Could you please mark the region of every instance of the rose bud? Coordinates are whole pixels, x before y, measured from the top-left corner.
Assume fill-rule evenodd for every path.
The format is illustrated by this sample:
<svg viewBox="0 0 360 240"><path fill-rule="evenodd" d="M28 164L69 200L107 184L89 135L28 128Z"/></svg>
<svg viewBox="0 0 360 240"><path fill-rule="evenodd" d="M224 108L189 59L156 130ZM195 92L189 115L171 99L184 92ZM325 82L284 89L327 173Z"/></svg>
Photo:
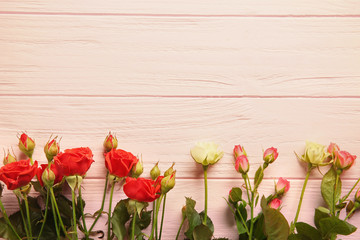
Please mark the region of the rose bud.
<svg viewBox="0 0 360 240"><path fill-rule="evenodd" d="M312 167L322 166L330 164L330 162L326 160L328 158L330 154L325 150L327 148L326 147L320 144L312 142L306 142L305 152L302 156L301 160L310 164L311 164Z"/></svg>
<svg viewBox="0 0 360 240"><path fill-rule="evenodd" d="M159 162L158 161L152 169L151 168L150 175L152 180L153 180L157 179L160 175L161 173L159 168L158 165Z"/></svg>
<svg viewBox="0 0 360 240"><path fill-rule="evenodd" d="M359 203L360 203L360 187L355 194L355 201Z"/></svg>
<svg viewBox="0 0 360 240"><path fill-rule="evenodd" d="M351 155L349 152L345 151L337 151L335 154L335 161L334 163L336 168L340 170L346 170L348 169L354 164L356 157L355 155Z"/></svg>
<svg viewBox="0 0 360 240"><path fill-rule="evenodd" d="M63 178L63 176L60 171L58 167L59 166L55 164L51 164L50 166L50 170L48 173L44 173L48 171L48 165L50 164L41 164L37 171L36 175L41 186L48 186L50 187L57 184L62 182ZM48 183L50 182L48 181L53 181L52 185L46 185L46 181L43 180L44 176ZM52 173L56 177L53 179Z"/></svg>
<svg viewBox="0 0 360 240"><path fill-rule="evenodd" d="M6 155L5 156L3 160L3 163L4 165L14 162L18 161L17 160L15 156L11 155L9 150L8 149L8 154ZM5 154L5 151L4 152Z"/></svg>
<svg viewBox="0 0 360 240"><path fill-rule="evenodd" d="M240 145L235 145L234 149L233 150L235 160L238 156L244 155L247 156L245 149Z"/></svg>
<svg viewBox="0 0 360 240"><path fill-rule="evenodd" d="M277 149L273 147L266 149L263 155L263 160L267 163L269 164L273 162L277 159L278 155Z"/></svg>
<svg viewBox="0 0 360 240"><path fill-rule="evenodd" d="M174 162L171 167L167 170L165 171L164 176L165 177L169 176L170 175L174 172L173 166L176 164Z"/></svg>
<svg viewBox="0 0 360 240"><path fill-rule="evenodd" d="M35 143L34 140L29 137L28 136L27 134L23 133L20 137L18 146L21 151L27 156L30 158L31 158L35 147Z"/></svg>
<svg viewBox="0 0 360 240"><path fill-rule="evenodd" d="M327 150L328 154L329 153L334 157L335 157L335 153L338 151L340 151L340 149L338 145L334 143L331 142L328 147Z"/></svg>
<svg viewBox="0 0 360 240"><path fill-rule="evenodd" d="M204 166L212 165L219 161L222 157L223 157L224 153L223 151L219 150L219 145L216 144L212 142L199 142L192 148L190 152L193 159L198 163L203 165Z"/></svg>
<svg viewBox="0 0 360 240"><path fill-rule="evenodd" d="M56 137L50 141L48 141L44 147L44 150L46 157L50 163L53 159L55 155L56 156L60 151L60 149L59 145L56 140L57 137Z"/></svg>
<svg viewBox="0 0 360 240"><path fill-rule="evenodd" d="M236 171L240 172L238 173L246 174L249 170L249 163L247 158L246 155L242 155L238 156L235 162L235 167Z"/></svg>
<svg viewBox="0 0 360 240"><path fill-rule="evenodd" d="M284 194L289 190L290 186L290 182L287 179L280 177L276 185L275 186L275 190L276 194L280 196Z"/></svg>
<svg viewBox="0 0 360 240"><path fill-rule="evenodd" d="M55 184L54 183L56 177L55 174L51 169L47 168L43 171L41 178L45 186L50 187L51 187Z"/></svg>
<svg viewBox="0 0 360 240"><path fill-rule="evenodd" d="M276 198L274 199L269 203L269 207L275 209L279 209L281 204L282 204L282 201L280 199Z"/></svg>
<svg viewBox="0 0 360 240"><path fill-rule="evenodd" d="M118 141L115 135L114 137L110 132L105 139L103 144L105 152L108 152L112 150L112 149L116 149L118 145Z"/></svg>
<svg viewBox="0 0 360 240"><path fill-rule="evenodd" d="M175 180L176 170L172 172L172 174L165 177L161 180L161 193L164 194L165 194L172 189L175 185Z"/></svg>
<svg viewBox="0 0 360 240"><path fill-rule="evenodd" d="M131 177L136 178L138 178L143 172L143 166L142 161L138 161L136 164L136 165L133 166L131 173Z"/></svg>

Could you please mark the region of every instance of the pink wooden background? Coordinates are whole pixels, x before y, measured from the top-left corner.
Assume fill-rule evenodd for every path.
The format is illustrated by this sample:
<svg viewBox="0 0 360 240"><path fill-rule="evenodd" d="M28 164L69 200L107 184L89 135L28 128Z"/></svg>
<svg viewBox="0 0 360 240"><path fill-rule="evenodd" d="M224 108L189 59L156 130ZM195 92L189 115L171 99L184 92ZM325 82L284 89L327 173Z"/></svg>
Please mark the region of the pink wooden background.
<svg viewBox="0 0 360 240"><path fill-rule="evenodd" d="M282 211L290 222L294 217L305 173L303 166L297 161L294 152L302 153L307 139L327 145L331 140L360 158L360 2L355 0L331 1L239 0L168 0L144 1L138 0L80 1L0 0L0 149L12 147L18 154L16 134L24 130L37 141L36 160L46 163L42 149L50 134L62 136L61 149L88 145L93 151L96 159L83 184L87 212L93 212L100 207L105 171L102 149L102 142L109 130L117 134L120 148L142 155L145 166L144 176L149 176L149 171L158 160L163 171L176 161L177 185L168 195L164 239L173 239L181 219L181 209L187 195L198 201L198 210L203 210L203 185L201 169L190 157L189 150L198 140L210 140L221 144L227 155L209 171L209 214L215 224L215 236L237 239L236 227L224 200L231 188L242 184L239 174L235 172L231 152L235 143L244 145L251 160L251 176L261 162L262 149L272 146L277 147L280 153L278 160L268 168L260 191L267 194L272 193L274 179L285 177L291 181L291 188L284 200ZM308 185L299 221L312 222L315 207L323 204L320 194L321 173L314 171ZM360 175L360 165L357 164L343 175L344 190L348 190ZM10 212L17 208L11 192L5 190L2 199ZM360 213L349 221L360 227ZM360 239L359 229L354 235L341 239ZM114 200L124 198L122 191L118 189ZM104 221L97 227L105 230Z"/></svg>

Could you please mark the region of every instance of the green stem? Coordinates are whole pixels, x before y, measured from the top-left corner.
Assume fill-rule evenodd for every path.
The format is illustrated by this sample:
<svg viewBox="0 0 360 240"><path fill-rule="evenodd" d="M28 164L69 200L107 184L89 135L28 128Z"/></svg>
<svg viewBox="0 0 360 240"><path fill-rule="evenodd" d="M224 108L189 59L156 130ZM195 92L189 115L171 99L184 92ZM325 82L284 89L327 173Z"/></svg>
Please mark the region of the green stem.
<svg viewBox="0 0 360 240"><path fill-rule="evenodd" d="M22 206L20 198L17 196L18 203L20 210L21 215L24 227L26 234L27 238L29 236L28 227L26 222L25 217Z"/></svg>
<svg viewBox="0 0 360 240"><path fill-rule="evenodd" d="M50 188L50 190L52 202L55 208L59 221L61 227L66 237L66 238L70 239L70 237L69 237L66 229L63 223L59 209L57 205L56 200L54 193L53 188Z"/></svg>
<svg viewBox="0 0 360 240"><path fill-rule="evenodd" d="M331 215L335 216L335 208L336 210L335 204L336 206L335 198L337 190L336 191L338 184L339 178L339 174L336 170L336 177L334 189L333 194L333 199L331 209Z"/></svg>
<svg viewBox="0 0 360 240"><path fill-rule="evenodd" d="M136 216L137 214L135 210L135 213L133 215L132 227L131 236L131 240L134 240L135 234L135 228Z"/></svg>
<svg viewBox="0 0 360 240"><path fill-rule="evenodd" d="M81 187L79 187L79 197L81 212L81 216L83 223L84 232L85 238L87 240L89 239L89 233L87 229L86 224L84 213L84 209L82 197L81 192Z"/></svg>
<svg viewBox="0 0 360 240"><path fill-rule="evenodd" d="M246 223L239 210L240 209L236 209L242 221L243 225L245 228L248 235L250 236L250 233Z"/></svg>
<svg viewBox="0 0 360 240"><path fill-rule="evenodd" d="M29 234L30 239L32 239L32 234L31 221L29 208L28 199L26 194L24 194L24 198L26 211L27 219Z"/></svg>
<svg viewBox="0 0 360 240"><path fill-rule="evenodd" d="M157 200L153 201L153 205L152 218L152 225L151 234L149 240L152 240L153 234L155 230L155 219L156 205L156 201Z"/></svg>
<svg viewBox="0 0 360 240"><path fill-rule="evenodd" d="M351 189L348 194L341 199L340 203L344 202L349 196L355 188L360 181L360 177L356 182Z"/></svg>
<svg viewBox="0 0 360 240"><path fill-rule="evenodd" d="M45 213L42 225L41 224L41 228L37 239L39 240L42 234L43 230L44 227L47 219L48 210L49 196L49 191L47 188L46 200L45 209Z"/></svg>
<svg viewBox="0 0 360 240"><path fill-rule="evenodd" d="M158 240L158 211L159 211L158 209L160 208L160 203L161 205L160 199L157 199L156 201L156 205L155 220L155 230L154 228L155 232L155 239ZM159 208L158 207L159 204Z"/></svg>
<svg viewBox="0 0 360 240"><path fill-rule="evenodd" d="M18 234L15 230L9 219L4 207L3 203L2 202L0 198L0 205L1 211L3 215L6 222L15 235L19 240L21 240L20 236Z"/></svg>
<svg viewBox="0 0 360 240"><path fill-rule="evenodd" d="M176 236L176 240L178 240L179 235L182 227L186 218L186 216L185 214L182 218L181 224L180 225Z"/></svg>
<svg viewBox="0 0 360 240"><path fill-rule="evenodd" d="M112 205L113 194L114 190L115 182L112 182L111 187L110 200L109 205L108 220L108 226L107 239L110 239L111 233L110 235L111 231L111 221Z"/></svg>
<svg viewBox="0 0 360 240"><path fill-rule="evenodd" d="M165 212L166 195L167 194L164 194L163 204L162 215L160 227L159 240L161 240L162 233L163 223Z"/></svg>
<svg viewBox="0 0 360 240"><path fill-rule="evenodd" d="M291 230L293 233L295 225L297 222L299 215L303 199L303 198L305 191L306 187L310 174L310 173L312 170L313 169L312 166L309 166L308 169L304 182L300 197L300 199L298 205L297 211L295 216L294 221L292 224L292 228Z"/></svg>
<svg viewBox="0 0 360 240"><path fill-rule="evenodd" d="M254 199L256 188L254 185L254 191L251 191L251 200L250 204L251 204L250 206L251 210L250 227L249 239L252 240L252 237L254 225ZM248 177L249 186L251 186L249 178Z"/></svg>
<svg viewBox="0 0 360 240"><path fill-rule="evenodd" d="M160 198L158 198L157 202L156 200L156 205L154 209L152 210L156 213L155 214L153 221L153 224L150 237L149 236L149 240L154 240L154 236L155 234L155 239L157 240L157 225L158 213L162 199L164 195L165 194L161 194Z"/></svg>
<svg viewBox="0 0 360 240"><path fill-rule="evenodd" d="M345 222L357 208L355 207L353 207L349 213L347 215L344 220Z"/></svg>
<svg viewBox="0 0 360 240"><path fill-rule="evenodd" d="M208 199L208 195L207 178L207 172L208 166L203 166L204 174L205 195L205 199L204 214L203 224L206 226L207 220L207 210L208 204L207 206Z"/></svg>
<svg viewBox="0 0 360 240"><path fill-rule="evenodd" d="M60 240L60 234L59 227L57 219L57 215L56 210L52 197L50 198L51 202L53 215L55 227L57 235L57 239Z"/></svg>
<svg viewBox="0 0 360 240"><path fill-rule="evenodd" d="M76 208L75 200L76 202L75 196L75 192L72 188L72 202L73 218L73 239L78 240L77 227Z"/></svg>
<svg viewBox="0 0 360 240"><path fill-rule="evenodd" d="M33 160L32 156L29 157L31 165L33 165Z"/></svg>
<svg viewBox="0 0 360 240"><path fill-rule="evenodd" d="M98 210L98 214L96 218L91 226L89 230L89 233L91 233L91 232L101 215L103 211L104 207L105 200L106 194L107 191L106 191L108 183L108 174L110 173L107 173L105 184L103 195L102 202L100 210Z"/></svg>

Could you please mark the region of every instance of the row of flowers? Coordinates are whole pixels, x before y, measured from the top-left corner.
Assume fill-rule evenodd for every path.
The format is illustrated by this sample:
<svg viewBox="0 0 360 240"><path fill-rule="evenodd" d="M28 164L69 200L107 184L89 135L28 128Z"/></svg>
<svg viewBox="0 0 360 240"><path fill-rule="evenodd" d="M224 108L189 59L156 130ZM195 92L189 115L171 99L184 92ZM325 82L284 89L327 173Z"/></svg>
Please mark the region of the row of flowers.
<svg viewBox="0 0 360 240"><path fill-rule="evenodd" d="M19 148L29 159L18 160L9 150L3 160L4 166L0 168L0 180L6 184L8 190L13 190L19 204L19 211L8 216L0 197L0 209L3 216L0 220L0 237L8 239L78 239L81 231L84 240L97 236L102 238L106 232L108 239L161 239L164 224L166 196L175 185L176 171L173 165L162 174L157 163L151 170L149 179L140 177L143 172L143 161L131 153L117 148L118 144L116 137L110 133L104 140L104 155L107 174L100 209L92 214L84 213L85 202L82 197L81 185L87 172L94 161L92 151L86 147L67 149L61 152L57 137L49 139L43 150L49 163L40 165L32 158L35 147L35 141L23 132L19 138ZM290 183L287 179L279 178L274 188L274 193L268 196L260 196L258 189L263 179L265 170L278 158L278 150L272 146L263 152L263 163L257 170L251 183L249 175L250 164L244 146L235 145L233 152L235 170L241 174L243 185L232 188L226 201L235 218L239 239L278 239L336 239L337 235L351 235L357 228L346 221L360 208L360 189L355 192L355 201L348 199L359 183L360 177L348 193L341 197L341 174L355 163L356 156L340 149L336 144L332 143L327 147L320 144L307 142L304 155L297 157L307 164L307 170L298 206L294 220L290 224L281 212L282 197L289 191ZM196 201L188 197L182 210L182 219L175 240L180 237L181 229L186 226L183 232L185 239L213 239L214 226L207 212L208 194L208 168L218 162L224 155L217 144L210 142L202 142L194 146L190 152L193 159L203 167L205 188L204 195L204 210L199 212L195 209ZM326 204L315 209L314 220L315 227L307 223L298 221L305 190L311 171L326 165L332 165L323 177L321 187L321 194ZM121 200L112 207L115 184L120 184L128 198ZM107 216L107 231L95 230L96 224L102 215ZM63 195L63 187L66 182L71 190L71 199ZM108 211L105 211L105 198L110 193ZM35 197L29 196L32 187L38 193ZM340 219L341 210L346 210L346 218ZM150 236L142 231L151 225ZM262 211L255 215L255 209L259 203ZM152 210L148 210L148 204L152 202ZM91 226L86 218L93 218ZM162 205L162 215L158 215ZM0 196L3 188L0 184Z"/></svg>

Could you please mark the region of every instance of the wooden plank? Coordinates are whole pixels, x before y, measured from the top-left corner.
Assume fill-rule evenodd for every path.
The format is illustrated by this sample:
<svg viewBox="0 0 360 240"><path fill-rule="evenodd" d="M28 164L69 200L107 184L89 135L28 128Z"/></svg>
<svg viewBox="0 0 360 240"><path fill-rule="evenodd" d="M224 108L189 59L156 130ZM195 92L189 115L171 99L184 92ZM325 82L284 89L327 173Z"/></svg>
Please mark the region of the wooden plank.
<svg viewBox="0 0 360 240"><path fill-rule="evenodd" d="M197 201L196 209L201 212L204 207L203 181L191 179L177 179L175 188L169 192L167 197L165 221L163 236L164 239L174 239L181 220L181 209L185 202L185 196L190 197ZM226 179L209 180L209 199L208 213L215 225L215 237L227 237L231 239L236 239L237 232L233 217L223 198L227 198L228 193L231 188L242 185L242 180L237 181ZM325 206L322 200L320 192L320 180L309 180L305 194L299 220L313 225L314 208L321 206ZM86 203L86 212L92 213L100 208L104 183L104 179L85 179L83 183L83 188L82 192ZM295 215L302 186L304 180L291 180L291 186L289 191L283 199L283 205L282 212L290 223ZM2 199L8 212L12 212L18 209L16 205L16 201L12 192L5 190ZM274 189L274 181L269 179L264 181L260 186L259 193L267 196L273 193ZM114 196L113 206L118 200L126 198L121 188L117 186ZM343 180L343 196L347 193L355 181ZM106 230L105 224L106 220L105 214L101 221L96 225L95 229L102 230ZM356 213L350 220L351 223L359 227L360 214ZM359 239L360 235L359 230L346 239L351 240ZM105 205L106 212L108 208L109 191ZM92 224L92 219L87 222ZM341 215L342 219L346 216ZM354 197L352 193L351 199ZM150 204L149 209L152 209ZM69 190L67 190L69 196ZM259 211L259 207L256 212Z"/></svg>
<svg viewBox="0 0 360 240"><path fill-rule="evenodd" d="M281 175L291 178L302 178L306 175L304 168L297 160L294 153L303 154L306 139L327 145L331 141L338 143L344 149L359 157L360 115L360 99L285 98L135 98L91 97L0 97L0 149L13 148L18 154L16 134L23 130L29 130L29 135L35 138L39 146L33 156L41 162L46 162L42 150L51 133L62 137L61 149L84 146L90 147L94 152L96 162L92 166L88 176L92 178L100 178L104 176L105 170L102 152L102 142L109 130L117 133L120 147L143 157L146 175L158 160L162 170L166 170L175 161L179 178L201 178L202 168L191 159L189 152L191 147L198 141L215 141L221 145L226 154L220 162L210 168L209 178L239 178L240 176L234 169L232 150L235 144L245 145L251 164L251 177L262 160L262 150L272 146L277 147L280 153L279 159L266 170L265 178L279 177L279 169L286 169ZM354 179L359 177L360 164L357 164L345 174L346 178ZM318 178L322 176L315 170L313 177Z"/></svg>
<svg viewBox="0 0 360 240"><path fill-rule="evenodd" d="M358 1L352 0L346 0L337 2L329 0L320 1L302 0L289 1L283 0L275 0L269 1L263 0L257 1L245 0L240 2L235 0L227 0L223 1L215 0L198 0L200 1L180 0L169 1L161 0L154 1L130 0L125 0L120 2L115 0L109 0L104 3L94 0L82 0L74 2L70 0L58 1L46 1L34 0L25 2L17 0L3 0L0 4L0 11L5 12L44 13L77 13L96 14L100 13L113 14L160 14L171 15L175 14L186 15L281 15L285 16L298 15L346 15L353 14L358 15L360 10Z"/></svg>
<svg viewBox="0 0 360 240"><path fill-rule="evenodd" d="M59 95L124 96L283 96L349 97L360 96L360 21L356 18L246 18L158 17L76 16L0 15L0 95Z"/></svg>

